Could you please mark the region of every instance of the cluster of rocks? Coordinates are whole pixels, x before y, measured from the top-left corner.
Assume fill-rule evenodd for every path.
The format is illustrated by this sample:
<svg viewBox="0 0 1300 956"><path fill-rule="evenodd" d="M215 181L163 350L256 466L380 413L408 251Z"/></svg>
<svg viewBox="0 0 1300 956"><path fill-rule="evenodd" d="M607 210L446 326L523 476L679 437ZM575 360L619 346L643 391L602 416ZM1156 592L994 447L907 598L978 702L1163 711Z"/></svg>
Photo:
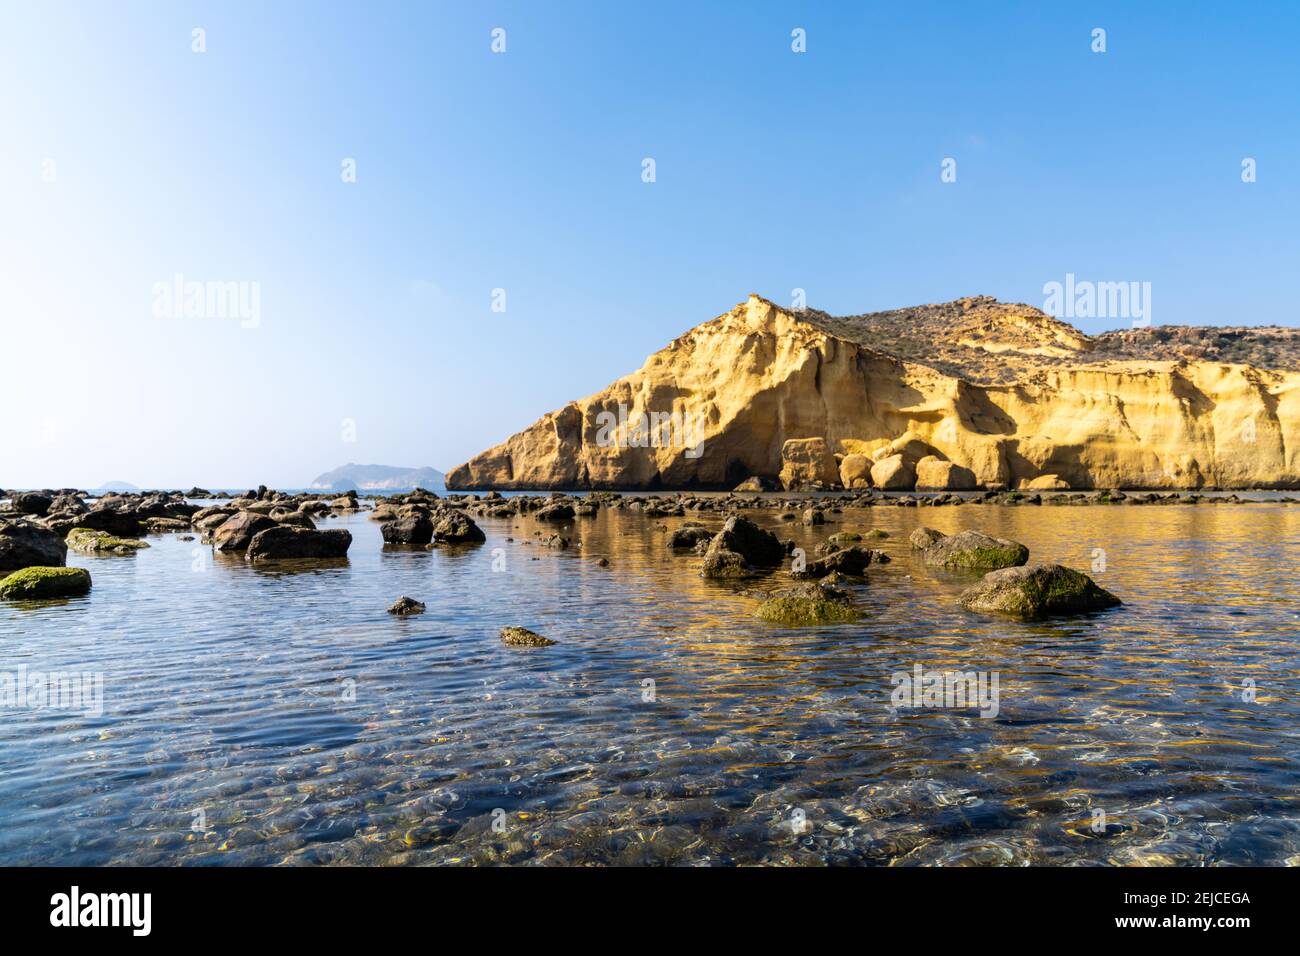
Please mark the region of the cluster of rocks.
<svg viewBox="0 0 1300 956"><path fill-rule="evenodd" d="M307 495L291 496L269 490L262 486L220 506L201 508L176 491L104 495L97 499L75 489L67 489L12 493L7 507L0 509L0 578L22 572L24 577L8 582L5 597L61 597L85 593L90 587L90 575L83 570L65 568L68 549L87 555L129 555L149 547L141 535L197 531L220 552L242 554L251 562L293 559L332 559L346 557L352 535L344 529L316 530L312 515L356 511L361 507L355 492L327 502ZM196 487L189 494L198 497L210 494Z"/></svg>
<svg viewBox="0 0 1300 956"><path fill-rule="evenodd" d="M970 530L950 535L923 526L912 533L908 541L926 566L958 573L983 575L980 582L966 589L959 598L961 606L973 611L1003 614L1024 619L1105 609L1121 602L1082 573L1054 564L1035 564L1026 568L1030 553L1023 544ZM789 626L846 623L861 617L845 584L851 582L866 583L867 568L890 562L888 553L861 545L865 535L843 530L832 535L815 550L822 557L809 561L799 554L787 574L796 584L767 592L746 592L761 599L756 612L761 619ZM716 533L693 520L668 531L665 545L671 553L702 556L700 576L721 581L751 578L770 573L797 553L793 539L783 543L777 535L740 515L730 515ZM888 533L874 528L865 537L886 538Z"/></svg>
<svg viewBox="0 0 1300 956"><path fill-rule="evenodd" d="M89 573L65 567L68 547L86 554L130 554L148 546L138 534L195 530L219 552L244 555L249 562L345 558L352 538L347 529L316 529L314 517L359 511L364 507L355 490L328 501L317 495L287 495L262 486L221 505L198 507L178 493L109 494L92 501L76 490L14 493L0 517L0 597L82 594L90 588ZM713 579L743 579L771 573L796 553L795 545L734 512L744 508L781 510L778 518L817 527L846 507L942 505L972 503L1168 503L1199 500L1240 501L1236 496L1214 499L1180 493L1133 495L1117 492L1049 496L989 491L968 498L949 493L925 497L884 495L869 489L832 496L699 495L695 494L639 495L599 492L580 497L555 492L543 495L455 494L444 497L421 490L377 499L370 518L379 522L386 545L481 544L486 537L470 515L498 518L529 516L539 521L565 522L596 516L602 507L664 517L724 512L727 516L718 532L690 520L669 531L665 545L673 553L701 556L701 576ZM952 536L921 527L908 539L926 566L985 575L961 595L960 604L971 610L1029 618L1112 607L1121 603L1084 574L1055 564L1028 564L1029 551L1021 544L969 530ZM816 559L791 561L793 586L763 595L759 616L782 623L835 623L858 619L844 581L865 581L867 568L890 561L886 552L861 545L861 534L839 531L818 547ZM555 643L522 628L505 628L501 637L508 645L539 646ZM422 612L425 605L404 596L388 610L396 616ZM557 531L539 541L548 548L567 548L571 541ZM765 481L751 480L754 491L767 490ZM872 530L866 537L887 537L887 532ZM207 496L207 491L195 488L189 496Z"/></svg>
<svg viewBox="0 0 1300 956"><path fill-rule="evenodd" d="M486 540L486 536L465 511L465 501L450 502L442 500L435 493L419 490L413 494L393 496L380 503L371 515L371 519L382 523L381 534L386 544L401 545L478 544Z"/></svg>
<svg viewBox="0 0 1300 956"><path fill-rule="evenodd" d="M1237 494L1211 495L1194 492L1126 492L1115 490L1049 493L1016 490L924 493L883 491L878 489L832 492L809 492L759 493L754 484L780 484L750 479L731 493L676 492L655 494L596 491L580 497L557 492L505 497L496 492L451 494L440 500L443 506L461 509L472 515L495 518L528 517L559 520L595 516L602 508L639 513L654 517L684 516L690 514L727 514L746 510L780 511L780 519L818 525L826 514L845 508L889 507L927 507L984 505L1007 506L1165 505L1176 504L1238 504L1251 502ZM1300 504L1300 498L1284 497L1275 500L1289 504Z"/></svg>

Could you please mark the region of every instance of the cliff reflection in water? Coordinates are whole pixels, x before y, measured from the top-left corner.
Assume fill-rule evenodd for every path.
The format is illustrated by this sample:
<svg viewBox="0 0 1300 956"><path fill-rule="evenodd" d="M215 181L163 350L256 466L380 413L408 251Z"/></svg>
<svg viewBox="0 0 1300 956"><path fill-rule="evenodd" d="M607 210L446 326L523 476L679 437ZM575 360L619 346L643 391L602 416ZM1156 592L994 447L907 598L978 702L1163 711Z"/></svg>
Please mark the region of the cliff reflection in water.
<svg viewBox="0 0 1300 956"><path fill-rule="evenodd" d="M1300 511L1278 504L1155 506L885 508L845 511L818 528L757 517L809 551L835 531L884 528L891 537L867 543L892 555L854 591L865 618L856 624L790 630L760 623L743 588L699 579L697 557L671 555L663 537L683 521L607 510L569 525L570 550L540 548L531 518L481 520L488 542L477 549L384 550L377 526L362 514L322 524L349 527L355 538L347 562L283 573L220 560L196 572L190 544L167 536L133 558L69 557L95 576L90 597L44 607L0 605L5 668L104 672L103 716L38 709L9 711L0 729L0 864L435 863L1285 864L1300 861L1297 742ZM1025 542L1034 557L1088 570L1127 604L1093 617L1026 624L968 615L955 602L969 578L935 572L914 561L905 537L921 521L948 532L970 527ZM940 708L890 711L891 674L924 670L998 673L999 715ZM503 647L496 634L503 624L523 624L561 643L541 650ZM428 603L424 615L398 620L384 610L401 593Z"/></svg>

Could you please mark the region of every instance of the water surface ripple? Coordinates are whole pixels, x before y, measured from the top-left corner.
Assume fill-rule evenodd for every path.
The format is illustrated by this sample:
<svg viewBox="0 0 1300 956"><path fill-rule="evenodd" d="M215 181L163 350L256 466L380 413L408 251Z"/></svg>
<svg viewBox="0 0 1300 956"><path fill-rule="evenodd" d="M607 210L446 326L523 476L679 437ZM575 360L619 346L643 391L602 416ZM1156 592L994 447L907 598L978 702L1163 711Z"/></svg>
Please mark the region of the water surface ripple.
<svg viewBox="0 0 1300 956"><path fill-rule="evenodd" d="M325 521L355 535L348 561L337 566L265 571L168 535L134 557L68 557L95 578L89 597L45 605L0 604L0 671L90 671L104 674L104 713L5 706L0 732L0 864L421 864L488 863L1270 865L1300 862L1300 586L1296 579L1300 510L1277 504L847 509L816 529L750 512L810 550L832 532L883 527L892 563L874 568L855 594L866 615L860 624L788 630L756 620L754 598L698 577L698 558L671 556L663 531L687 520L608 511L569 524L570 550L540 548L532 518L482 519L488 543L464 549L388 550L366 514ZM968 579L930 571L914 559L905 538L922 521L948 532L970 527L1025 542L1034 556L1087 570L1104 554L1097 580L1127 602L1123 608L1086 618L1023 624L970 615L955 604ZM992 720L965 709L890 711L891 673L924 669L999 672L1000 713ZM560 642L545 650L503 647L496 632L504 624L525 625ZM426 614L400 620L385 610L402 593L428 603Z"/></svg>

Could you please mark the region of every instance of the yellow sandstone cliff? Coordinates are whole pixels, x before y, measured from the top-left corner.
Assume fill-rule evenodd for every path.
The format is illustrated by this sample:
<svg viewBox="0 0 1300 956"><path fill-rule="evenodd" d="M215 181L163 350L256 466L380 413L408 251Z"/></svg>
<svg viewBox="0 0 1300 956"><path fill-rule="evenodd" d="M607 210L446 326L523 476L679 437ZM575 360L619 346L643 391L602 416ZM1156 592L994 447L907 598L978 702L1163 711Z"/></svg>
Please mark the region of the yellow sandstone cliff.
<svg viewBox="0 0 1300 956"><path fill-rule="evenodd" d="M781 480L785 486L914 487L948 487L1195 488L1300 487L1300 371L1227 362L1213 353L1226 342L1273 332L1285 346L1290 330L1190 330L1110 333L1092 338L1028 306L1002 304L986 297L840 320L815 311L792 312L754 295L734 309L687 332L602 392L561 408L447 474L449 489L731 488L751 476Z"/></svg>

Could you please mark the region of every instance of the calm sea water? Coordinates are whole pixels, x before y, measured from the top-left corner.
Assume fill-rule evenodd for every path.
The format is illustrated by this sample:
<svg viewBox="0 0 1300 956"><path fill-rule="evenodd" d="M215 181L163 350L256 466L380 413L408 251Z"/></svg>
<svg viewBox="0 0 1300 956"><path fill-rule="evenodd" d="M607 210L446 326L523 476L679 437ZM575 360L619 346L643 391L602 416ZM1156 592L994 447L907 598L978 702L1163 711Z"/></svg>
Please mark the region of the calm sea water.
<svg viewBox="0 0 1300 956"><path fill-rule="evenodd" d="M885 528L892 564L874 568L855 594L866 617L858 624L793 630L758 622L753 598L698 577L698 558L670 556L663 531L682 522L611 511L572 522L570 551L539 548L532 519L481 519L488 543L467 549L384 550L377 525L363 514L321 523L353 531L349 561L328 569L262 570L169 535L134 557L68 557L95 578L89 597L44 606L0 604L0 673L71 671L103 674L103 713L7 705L0 728L0 864L449 864L454 863L1283 864L1300 862L1300 509L1275 504L846 510L818 529L778 522L770 511L749 513L809 549L835 531ZM905 537L920 522L951 532L969 527L1024 541L1034 556L1087 570L1105 556L1096 578L1127 605L1094 617L1024 625L963 613L955 599L970 579L938 573L914 561ZM998 672L999 715L986 720L970 709L890 710L893 673L932 670ZM561 642L545 650L503 647L496 633L505 624L525 625ZM385 611L403 593L428 603L424 615L399 620Z"/></svg>

